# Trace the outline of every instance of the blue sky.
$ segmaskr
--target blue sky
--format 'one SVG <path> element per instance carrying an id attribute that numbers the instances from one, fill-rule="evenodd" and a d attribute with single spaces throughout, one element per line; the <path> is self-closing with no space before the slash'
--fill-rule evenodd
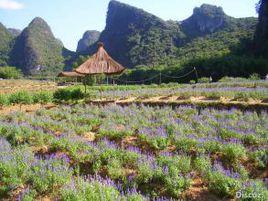
<path id="1" fill-rule="evenodd" d="M 26 27 L 34 17 L 40 16 L 47 21 L 51 28 L 55 36 L 61 40 L 68 49 L 75 50 L 78 41 L 86 30 L 97 30 L 101 31 L 104 29 L 107 9 L 109 0 L 0 0 L 0 22 L 9 28 L 15 28 L 22 29 Z M 194 7 L 200 6 L 203 3 L 207 3 L 215 5 L 222 6 L 227 15 L 238 17 L 242 17 L 257 16 L 255 9 L 255 5 L 258 0 L 122 0 L 120 1 L 141 8 L 166 20 L 181 20 L 185 19 L 191 15 Z"/>

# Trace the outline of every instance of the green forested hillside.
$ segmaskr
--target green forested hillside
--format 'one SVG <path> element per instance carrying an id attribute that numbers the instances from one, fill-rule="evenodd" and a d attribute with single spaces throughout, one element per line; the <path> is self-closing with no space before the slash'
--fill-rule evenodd
<path id="1" fill-rule="evenodd" d="M 255 18 L 234 18 L 226 15 L 221 7 L 205 4 L 193 10 L 193 14 L 188 18 L 182 21 L 165 21 L 160 18 L 141 9 L 113 0 L 109 3 L 105 29 L 100 34 L 95 31 L 93 35 L 87 31 L 79 43 L 77 54 L 66 49 L 60 41 L 55 38 L 48 24 L 42 18 L 35 18 L 16 38 L 0 23 L 0 65 L 14 65 L 28 75 L 38 74 L 45 75 L 55 75 L 64 69 L 70 70 L 83 60 L 83 56 L 92 55 L 97 49 L 97 42 L 104 42 L 105 48 L 112 57 L 130 70 L 123 76 L 129 80 L 138 80 L 147 78 L 161 72 L 170 75 L 180 75 L 190 70 L 195 66 L 198 70 L 200 76 L 212 76 L 215 81 L 224 76 L 248 76 L 253 73 L 257 73 L 263 76 L 268 73 L 267 44 L 267 1 L 261 0 L 259 4 L 259 20 Z M 178 80 L 162 78 L 166 82 Z M 178 81 L 189 81 L 192 77 Z"/>
<path id="2" fill-rule="evenodd" d="M 225 31 L 217 32 L 207 36 L 194 39 L 194 40 L 182 47 L 178 48 L 176 56 L 181 60 L 187 60 L 203 58 L 210 58 L 214 57 L 223 56 L 232 52 L 236 52 L 243 51 L 243 46 L 247 45 L 245 43 L 251 40 L 253 36 L 254 32 L 254 29 L 244 30 L 241 30 L 243 29 L 232 32 Z"/>
<path id="3" fill-rule="evenodd" d="M 149 78 L 161 72 L 170 75 L 180 75 L 190 70 L 195 66 L 198 70 L 200 76 L 212 76 L 215 81 L 224 76 L 248 76 L 253 73 L 258 73 L 263 76 L 268 72 L 266 59 L 255 57 L 253 53 L 254 42 L 253 44 L 254 33 L 256 29 L 257 19 L 252 17 L 246 18 L 234 18 L 226 15 L 221 7 L 204 4 L 200 7 L 194 9 L 192 16 L 182 22 L 170 21 L 165 21 L 140 9 L 115 1 L 111 1 L 109 5 L 106 28 L 101 34 L 100 41 L 104 42 L 108 51 L 114 58 L 127 67 L 132 68 L 122 77 L 128 80 L 140 80 Z M 90 54 L 97 49 L 95 44 L 88 51 Z M 166 82 L 179 80 L 163 78 Z M 189 77 L 180 81 L 188 81 L 194 77 Z"/>
<path id="4" fill-rule="evenodd" d="M 9 54 L 12 48 L 13 44 L 14 37 L 12 35 L 4 25 L 0 23 L 0 66 L 6 66 L 9 60 Z"/>
<path id="5" fill-rule="evenodd" d="M 64 59 L 62 55 L 63 47 L 62 43 L 54 37 L 53 33 L 48 25 L 43 19 L 39 18 L 35 18 L 22 32 L 16 39 L 14 47 L 12 51 L 12 64 L 17 67 L 21 69 L 25 74 L 36 74 L 40 73 L 47 74 L 51 73 L 55 74 L 58 72 L 63 70 L 64 66 Z"/>
<path id="6" fill-rule="evenodd" d="M 124 77 L 125 80 L 134 80 L 147 79 L 162 72 L 164 74 L 175 77 L 190 71 L 195 67 L 197 68 L 199 76 L 212 76 L 213 80 L 217 80 L 224 76 L 244 76 L 246 77 L 256 72 L 264 76 L 268 71 L 268 63 L 266 59 L 255 57 L 252 53 L 253 40 L 256 21 L 254 18 L 246 20 L 251 22 L 251 27 L 249 23 L 247 27 L 236 29 L 231 32 L 227 30 L 219 31 L 215 33 L 202 37 L 195 38 L 190 42 L 181 47 L 177 48 L 176 55 L 175 57 L 166 59 L 157 66 L 139 66 L 129 71 Z M 184 82 L 195 78 L 195 74 L 193 74 L 186 78 L 182 79 L 162 78 L 162 81 L 167 82 L 173 81 Z M 158 80 L 152 80 L 154 81 L 158 82 Z"/>
<path id="7" fill-rule="evenodd" d="M 108 10 L 105 30 L 101 34 L 100 41 L 104 42 L 106 48 L 109 54 L 125 66 L 130 68 L 140 64 L 158 64 L 165 56 L 174 55 L 175 51 L 175 44 L 178 37 L 182 37 L 177 23 L 167 22 L 143 10 L 115 1 L 111 1 Z M 88 53 L 93 53 L 96 49 L 96 45 L 93 45 L 93 47 L 88 49 Z"/>
<path id="8" fill-rule="evenodd" d="M 257 55 L 266 57 L 267 59 L 268 55 L 268 1 L 266 0 L 260 0 L 259 2 L 259 6 L 258 10 L 259 14 L 259 21 L 256 32 L 255 37 L 255 47 Z"/>

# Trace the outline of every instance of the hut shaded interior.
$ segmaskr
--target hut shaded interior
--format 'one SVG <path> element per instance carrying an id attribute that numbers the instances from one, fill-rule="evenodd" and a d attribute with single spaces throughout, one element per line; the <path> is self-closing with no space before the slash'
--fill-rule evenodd
<path id="1" fill-rule="evenodd" d="M 58 77 L 85 77 L 85 75 L 77 73 L 78 72 L 73 71 L 71 72 L 63 72 L 59 73 Z"/>

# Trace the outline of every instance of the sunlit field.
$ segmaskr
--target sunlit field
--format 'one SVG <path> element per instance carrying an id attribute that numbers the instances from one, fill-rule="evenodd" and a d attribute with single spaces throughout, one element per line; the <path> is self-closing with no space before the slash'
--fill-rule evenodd
<path id="1" fill-rule="evenodd" d="M 268 201 L 268 0 L 205 1 L 187 0 L 152 1 L 136 0 L 63 1 L 51 1 L 21 0 L 0 0 L 0 201 Z"/>
<path id="2" fill-rule="evenodd" d="M 10 101 L 2 105 L 2 109 L 18 104 L 25 106 L 37 103 L 41 105 L 30 112 L 18 109 L 0 116 L 0 196 L 7 200 L 173 200 L 230 200 L 234 199 L 247 200 L 264 200 L 268 197 L 267 190 L 268 134 L 267 99 L 267 81 L 184 85 L 174 84 L 127 86 L 89 86 L 85 95 L 81 85 L 57 89 L 56 84 L 30 81 L 24 88 L 19 80 L 13 87 L 21 89 L 8 94 L 1 94 L 2 100 Z M 203 106 L 201 110 L 195 104 L 197 100 L 213 102 L 242 102 L 246 105 L 252 105 L 251 109 L 235 107 L 227 109 Z M 177 105 L 145 106 L 142 101 L 178 102 Z M 39 92 L 31 89 L 37 86 L 47 90 L 51 86 L 53 90 Z M 184 100 L 190 101 L 188 106 L 178 104 Z M 263 105 L 261 109 L 254 109 L 255 104 Z M 51 109 L 44 107 L 49 103 L 55 106 Z M 258 197 L 252 199 L 247 198 L 253 193 Z M 123 101 L 129 102 L 124 107 Z"/>
<path id="3" fill-rule="evenodd" d="M 31 92 L 42 91 L 53 91 L 58 88 L 57 87 L 56 83 L 48 81 L 44 81 L 26 80 L 0 80 L 0 94 L 14 93 L 15 92 L 24 90 L 25 91 Z"/>

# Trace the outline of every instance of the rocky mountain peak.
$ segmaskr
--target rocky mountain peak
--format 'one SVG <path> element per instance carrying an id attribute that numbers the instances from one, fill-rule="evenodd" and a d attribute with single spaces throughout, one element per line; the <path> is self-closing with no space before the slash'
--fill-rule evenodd
<path id="1" fill-rule="evenodd" d="M 100 32 L 95 30 L 88 30 L 90 31 L 86 31 L 83 35 L 83 38 L 79 40 L 77 48 L 77 52 L 82 52 L 86 51 L 89 47 L 99 40 L 100 34 Z"/>
<path id="2" fill-rule="evenodd" d="M 199 7 L 194 8 L 193 15 L 197 15 L 202 17 L 202 16 L 204 17 L 205 16 L 213 18 L 218 17 L 224 17 L 225 15 L 225 14 L 222 7 L 220 7 L 213 5 L 207 4 L 203 4 Z"/>
<path id="3" fill-rule="evenodd" d="M 194 9 L 193 14 L 191 17 L 187 19 L 182 22 L 182 28 L 185 33 L 190 36 L 193 37 L 201 36 L 212 33 L 225 26 L 227 17 L 222 8 L 223 7 L 219 7 L 207 4 L 204 4 L 200 7 L 198 7 Z"/>
<path id="4" fill-rule="evenodd" d="M 42 18 L 40 17 L 36 17 L 30 22 L 29 26 L 38 25 L 43 25 L 48 26 L 47 22 Z"/>
<path id="5" fill-rule="evenodd" d="M 135 24 L 136 28 L 138 26 L 145 29 L 149 26 L 153 25 L 157 26 L 161 24 L 164 27 L 166 24 L 166 22 L 160 18 L 143 10 L 144 9 L 137 8 L 124 3 L 122 3 L 118 1 L 113 0 L 109 2 L 108 10 L 106 24 L 106 29 L 113 28 L 111 27 L 116 26 L 118 30 L 122 30 L 127 29 L 129 28 L 131 24 Z M 143 22 L 147 19 L 146 23 Z M 140 21 L 140 23 L 136 22 Z"/>

